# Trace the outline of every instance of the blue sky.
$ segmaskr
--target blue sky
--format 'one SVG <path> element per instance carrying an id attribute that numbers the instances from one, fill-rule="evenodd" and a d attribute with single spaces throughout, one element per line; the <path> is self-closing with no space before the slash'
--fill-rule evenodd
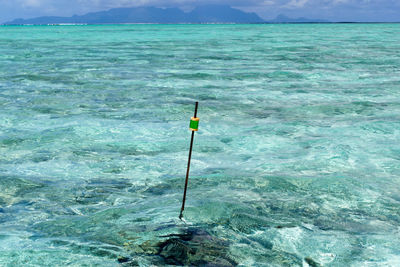
<path id="1" fill-rule="evenodd" d="M 226 4 L 247 11 L 255 12 L 264 19 L 269 19 L 273 18 L 279 14 L 283 14 L 292 17 L 302 17 L 325 19 L 332 21 L 380 21 L 385 22 L 396 21 L 400 21 L 400 0 L 224 0 L 220 1 L 206 0 L 0 0 L 0 22 L 4 22 L 17 18 L 28 18 L 48 15 L 65 16 L 70 16 L 74 14 L 83 14 L 88 12 L 104 10 L 116 7 L 148 6 L 167 7 L 178 7 L 184 10 L 191 10 L 195 5 L 210 4 Z"/>

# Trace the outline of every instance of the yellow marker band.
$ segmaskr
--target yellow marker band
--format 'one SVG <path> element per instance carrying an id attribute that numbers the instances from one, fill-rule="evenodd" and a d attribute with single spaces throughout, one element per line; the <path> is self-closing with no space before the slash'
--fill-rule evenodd
<path id="1" fill-rule="evenodd" d="M 199 122 L 199 118 L 196 118 L 192 117 L 190 121 L 190 125 L 189 127 L 191 131 L 198 131 Z"/>

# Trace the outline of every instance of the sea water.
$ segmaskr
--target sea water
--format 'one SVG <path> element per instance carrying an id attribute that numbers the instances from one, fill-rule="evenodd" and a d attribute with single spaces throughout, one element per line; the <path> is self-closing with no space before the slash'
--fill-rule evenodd
<path id="1" fill-rule="evenodd" d="M 129 25 L 0 27 L 0 266 L 98 266 L 183 264 L 229 266 L 400 266 L 400 24 L 302 24 L 298 25 Z M 184 222 L 178 219 L 183 191 L 190 138 L 189 119 L 193 114 L 195 101 L 199 101 L 200 128 L 195 137 Z"/>

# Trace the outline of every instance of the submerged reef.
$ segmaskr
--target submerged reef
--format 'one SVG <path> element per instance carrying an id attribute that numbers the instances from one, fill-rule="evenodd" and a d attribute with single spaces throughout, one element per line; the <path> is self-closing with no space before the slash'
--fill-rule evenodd
<path id="1" fill-rule="evenodd" d="M 229 243 L 225 240 L 213 236 L 205 230 L 196 228 L 188 228 L 184 233 L 176 235 L 170 235 L 168 239 L 161 242 L 157 245 L 159 249 L 157 254 L 164 259 L 165 263 L 170 264 L 180 265 L 227 266 L 236 266 L 237 264 L 229 255 Z"/>
<path id="2" fill-rule="evenodd" d="M 119 257 L 118 261 L 123 264 L 129 266 L 137 265 L 137 260 L 133 257 L 140 255 L 141 258 L 147 258 L 149 263 L 159 265 L 197 266 L 217 266 L 226 267 L 237 266 L 238 264 L 229 253 L 229 242 L 224 239 L 215 237 L 215 236 L 203 229 L 198 227 L 189 227 L 181 230 L 181 233 L 175 234 L 171 234 L 163 236 L 159 236 L 162 240 L 145 242 L 141 245 L 128 248 L 127 249 L 132 249 L 132 259 L 125 257 Z"/>

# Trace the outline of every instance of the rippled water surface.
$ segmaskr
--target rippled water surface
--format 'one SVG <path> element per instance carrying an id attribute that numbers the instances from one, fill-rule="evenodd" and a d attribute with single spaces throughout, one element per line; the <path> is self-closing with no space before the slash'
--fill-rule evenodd
<path id="1" fill-rule="evenodd" d="M 69 264 L 73 266 L 141 266 L 174 264 L 222 266 L 400 266 L 400 24 L 333 24 L 329 25 L 159 25 L 0 27 L 0 266 L 52 266 Z M 200 131 L 196 133 L 185 218 L 186 224 L 178 220 L 183 189 L 190 135 L 188 128 L 189 118 L 193 115 L 194 101 L 199 101 Z"/>

